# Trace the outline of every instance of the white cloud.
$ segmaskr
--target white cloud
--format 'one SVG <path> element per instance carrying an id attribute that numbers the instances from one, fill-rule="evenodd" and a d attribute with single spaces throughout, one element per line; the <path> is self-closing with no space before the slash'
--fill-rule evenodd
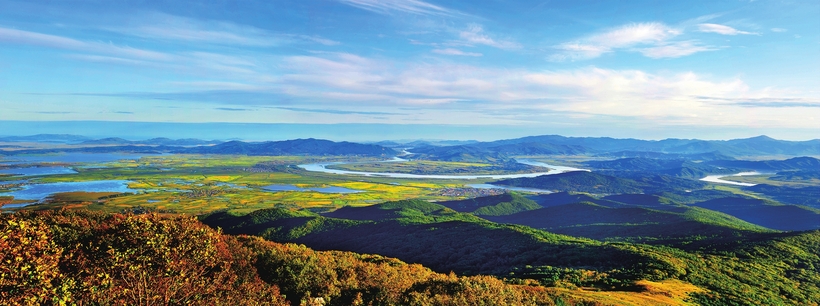
<path id="1" fill-rule="evenodd" d="M 431 4 L 423 1 L 415 0 L 338 0 L 339 2 L 376 13 L 385 14 L 390 14 L 396 12 L 406 13 L 420 15 L 443 15 L 447 16 L 464 15 L 458 11 Z"/>
<path id="2" fill-rule="evenodd" d="M 468 44 L 472 44 L 485 45 L 501 49 L 517 49 L 521 47 L 521 45 L 515 42 L 507 40 L 501 40 L 493 38 L 486 34 L 482 26 L 477 24 L 470 24 L 467 29 L 459 32 L 459 38 Z"/>
<path id="3" fill-rule="evenodd" d="M 85 51 L 124 57 L 129 57 L 133 59 L 165 61 L 171 60 L 174 56 L 164 53 L 111 44 L 95 42 L 86 42 L 70 38 L 21 30 L 5 28 L 0 28 L 0 42 L 28 45 L 33 45 L 61 49 Z"/>
<path id="4" fill-rule="evenodd" d="M 771 31 L 774 32 L 786 32 L 789 30 L 782 28 L 772 28 Z"/>
<path id="5" fill-rule="evenodd" d="M 550 55 L 549 59 L 553 61 L 582 60 L 594 58 L 598 57 L 605 53 L 612 52 L 612 48 L 605 46 L 576 43 L 565 43 L 557 47 L 565 52 Z"/>
<path id="6" fill-rule="evenodd" d="M 702 51 L 709 50 L 709 48 L 696 46 L 691 42 L 668 42 L 668 40 L 680 35 L 682 31 L 657 22 L 635 23 L 622 26 L 597 34 L 561 44 L 554 48 L 561 51 L 551 55 L 547 58 L 552 61 L 582 60 L 595 58 L 607 53 L 622 49 L 637 50 L 646 56 L 654 58 L 669 57 L 677 57 L 691 54 Z M 649 45 L 650 47 L 632 49 L 633 47 Z"/>
<path id="7" fill-rule="evenodd" d="M 759 35 L 758 33 L 743 31 L 724 25 L 707 23 L 703 23 L 698 25 L 698 29 L 700 32 L 711 33 L 715 33 L 723 35 L 740 35 L 738 34 L 747 35 Z"/>
<path id="8" fill-rule="evenodd" d="M 489 116 L 486 123 L 514 123 L 539 114 L 569 113 L 590 116 L 626 117 L 647 120 L 647 124 L 732 125 L 745 126 L 752 120 L 760 120 L 760 126 L 793 126 L 799 124 L 788 117 L 767 117 L 764 110 L 748 105 L 740 105 L 725 102 L 788 96 L 787 93 L 769 89 L 755 90 L 738 78 L 711 80 L 692 72 L 669 74 L 655 74 L 638 70 L 613 70 L 592 67 L 565 71 L 538 71 L 526 69 L 499 69 L 447 63 L 402 63 L 362 57 L 350 54 L 325 53 L 312 56 L 289 57 L 285 61 L 287 68 L 278 84 L 288 95 L 330 106 L 338 104 L 358 105 L 362 108 L 395 105 L 413 105 L 433 109 L 440 117 L 425 119 L 432 123 L 438 120 L 445 120 L 455 112 L 464 110 L 463 103 L 469 103 L 470 112 L 507 112 L 509 116 L 498 117 Z M 684 43 L 656 55 L 671 56 L 687 52 L 688 44 Z M 810 108 L 805 114 L 820 115 L 820 108 Z M 702 96 L 715 97 L 723 100 L 703 100 Z M 751 112 L 759 117 L 748 117 Z"/>
<path id="9" fill-rule="evenodd" d="M 194 19 L 161 13 L 145 13 L 134 19 L 134 23 L 105 28 L 107 30 L 126 35 L 154 39 L 227 45 L 254 46 L 268 47 L 297 42 L 311 42 L 326 45 L 339 45 L 339 42 L 313 35 L 306 35 L 273 33 L 265 30 L 250 26 L 221 21 L 214 21 Z"/>
<path id="10" fill-rule="evenodd" d="M 675 58 L 689 55 L 698 52 L 719 50 L 716 48 L 699 45 L 691 41 L 684 41 L 680 42 L 676 42 L 658 46 L 640 49 L 640 51 L 644 56 L 652 58 Z"/>
<path id="11" fill-rule="evenodd" d="M 445 55 L 469 56 L 478 57 L 483 55 L 481 53 L 469 52 L 467 52 L 452 48 L 446 48 L 444 49 L 435 49 L 431 51 L 434 53 Z"/>
<path id="12" fill-rule="evenodd" d="M 657 22 L 649 23 L 638 23 L 622 26 L 603 33 L 592 36 L 586 39 L 594 44 L 611 48 L 615 48 L 626 47 L 638 44 L 657 43 L 681 34 L 681 31 Z"/>

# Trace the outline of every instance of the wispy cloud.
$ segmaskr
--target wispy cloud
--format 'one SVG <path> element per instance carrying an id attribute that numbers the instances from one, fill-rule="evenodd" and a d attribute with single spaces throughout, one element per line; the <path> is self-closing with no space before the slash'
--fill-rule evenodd
<path id="1" fill-rule="evenodd" d="M 555 61 L 580 60 L 596 58 L 606 53 L 613 52 L 620 49 L 633 48 L 639 46 L 650 46 L 648 47 L 634 49 L 649 57 L 657 58 L 666 57 L 676 57 L 686 55 L 705 50 L 704 47 L 696 47 L 690 42 L 668 42 L 668 40 L 682 34 L 681 30 L 673 28 L 661 23 L 652 22 L 650 23 L 636 23 L 624 25 L 604 32 L 561 44 L 555 47 L 559 52 L 550 56 L 549 59 Z"/>
<path id="2" fill-rule="evenodd" d="M 338 0 L 339 2 L 376 13 L 382 14 L 405 13 L 420 15 L 437 15 L 452 16 L 463 15 L 461 12 L 426 2 L 417 0 Z"/>
<path id="3" fill-rule="evenodd" d="M 698 25 L 698 31 L 708 33 L 715 33 L 723 35 L 759 35 L 759 33 L 743 31 L 724 25 L 708 23 L 703 23 Z"/>
<path id="4" fill-rule="evenodd" d="M 0 42 L 17 44 L 41 46 L 60 49 L 86 51 L 135 59 L 167 61 L 174 57 L 165 53 L 111 44 L 95 42 L 87 42 L 65 37 L 58 36 L 27 31 L 0 27 Z"/>
<path id="5" fill-rule="evenodd" d="M 782 28 L 772 28 L 771 31 L 774 32 L 783 33 L 781 32 L 786 32 L 789 30 Z"/>
<path id="6" fill-rule="evenodd" d="M 466 52 L 458 49 L 450 48 L 446 48 L 442 49 L 435 49 L 431 51 L 434 53 L 445 55 L 467 56 L 478 57 L 482 56 L 482 54 L 480 53 L 470 52 Z"/>
<path id="7" fill-rule="evenodd" d="M 680 42 L 676 42 L 654 47 L 643 48 L 639 50 L 644 56 L 652 58 L 675 58 L 690 55 L 698 52 L 720 50 L 717 48 L 700 45 L 692 41 L 684 41 Z"/>
<path id="8" fill-rule="evenodd" d="M 398 113 L 383 112 L 365 111 L 351 111 L 328 109 L 310 109 L 306 108 L 286 107 L 274 107 L 280 109 L 298 112 L 320 113 L 339 114 L 351 114 L 374 115 L 398 115 Z"/>
<path id="9" fill-rule="evenodd" d="M 500 39 L 491 37 L 486 33 L 481 25 L 475 24 L 471 24 L 464 30 L 459 32 L 459 37 L 464 43 L 475 45 L 485 45 L 501 49 L 516 49 L 521 48 L 521 45 L 513 41 Z"/>
<path id="10" fill-rule="evenodd" d="M 378 106 L 414 106 L 435 110 L 438 115 L 424 120 L 450 120 L 452 112 L 465 112 L 489 114 L 510 109 L 527 109 L 520 114 L 508 117 L 492 117 L 491 121 L 519 124 L 525 115 L 560 112 L 601 116 L 640 118 L 661 124 L 743 125 L 747 117 L 738 107 L 759 112 L 773 107 L 763 103 L 759 109 L 749 105 L 704 100 L 694 96 L 701 95 L 748 101 L 759 98 L 784 96 L 768 89 L 755 91 L 738 78 L 712 80 L 692 72 L 673 74 L 654 74 L 639 70 L 616 70 L 591 67 L 564 71 L 540 71 L 525 69 L 498 69 L 449 63 L 419 64 L 410 65 L 347 54 L 324 53 L 311 56 L 287 59 L 288 69 L 283 75 L 281 84 L 287 94 L 299 101 L 322 101 L 323 106 L 342 102 L 347 105 L 359 105 L 363 108 Z M 692 43 L 684 42 L 646 56 L 664 57 L 681 56 L 691 48 L 702 48 Z M 792 126 L 788 119 L 771 117 L 770 122 L 760 124 Z"/>
<path id="11" fill-rule="evenodd" d="M 229 111 L 253 111 L 252 109 L 240 108 L 234 108 L 221 107 L 217 108 L 213 108 L 216 110 Z"/>
<path id="12" fill-rule="evenodd" d="M 271 47 L 296 42 L 308 42 L 331 46 L 340 44 L 340 42 L 314 35 L 308 35 L 285 33 L 275 33 L 255 27 L 222 21 L 195 19 L 155 12 L 142 14 L 133 22 L 117 26 L 105 27 L 106 30 L 125 35 L 160 40 L 202 43 L 237 46 Z"/>
<path id="13" fill-rule="evenodd" d="M 820 108 L 820 100 L 807 99 L 803 98 L 776 97 L 756 98 L 746 98 L 748 97 L 732 98 L 713 97 L 705 96 L 697 96 L 696 98 L 703 101 L 715 101 L 724 105 L 737 106 L 748 108 Z"/>

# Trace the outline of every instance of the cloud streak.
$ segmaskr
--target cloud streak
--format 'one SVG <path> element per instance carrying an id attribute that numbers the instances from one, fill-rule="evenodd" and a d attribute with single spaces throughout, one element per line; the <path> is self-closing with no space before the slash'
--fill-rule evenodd
<path id="1" fill-rule="evenodd" d="M 286 107 L 274 107 L 280 109 L 297 112 L 319 113 L 340 114 L 350 114 L 373 115 L 400 115 L 397 113 L 385 112 L 363 111 L 351 111 L 328 109 L 310 109 L 306 108 Z"/>
<path id="2" fill-rule="evenodd" d="M 94 42 L 86 42 L 70 38 L 21 30 L 0 27 L 0 42 L 16 44 L 40 46 L 51 48 L 91 52 L 124 57 L 129 57 L 133 59 L 151 60 L 158 61 L 166 61 L 170 60 L 174 57 L 165 53 L 109 44 Z"/>
<path id="3" fill-rule="evenodd" d="M 638 51 L 646 57 L 655 58 L 675 58 L 690 55 L 698 52 L 719 50 L 719 48 L 699 45 L 697 42 L 691 41 L 684 41 L 680 42 L 676 42 L 653 47 L 643 48 Z"/>
<path id="4" fill-rule="evenodd" d="M 484 45 L 506 50 L 517 49 L 521 48 L 521 45 L 511 40 L 504 40 L 490 37 L 484 30 L 482 26 L 477 24 L 471 24 L 464 30 L 459 32 L 459 38 L 465 43 L 472 45 Z"/>
<path id="5" fill-rule="evenodd" d="M 443 55 L 447 55 L 466 56 L 479 57 L 483 55 L 484 54 L 472 52 L 467 52 L 452 48 L 445 48 L 443 49 L 435 49 L 431 51 L 434 53 Z"/>
<path id="6" fill-rule="evenodd" d="M 419 15 L 459 16 L 464 14 L 460 12 L 426 2 L 417 0 L 337 0 L 341 3 L 376 13 L 389 15 L 396 13 L 403 13 Z"/>
<path id="7" fill-rule="evenodd" d="M 550 61 L 572 61 L 596 58 L 604 54 L 622 50 L 636 51 L 650 58 L 657 58 L 680 57 L 704 51 L 714 50 L 714 48 L 699 45 L 694 41 L 669 42 L 669 40 L 683 33 L 680 29 L 673 28 L 661 23 L 651 22 L 649 23 L 633 23 L 614 28 L 609 30 L 555 46 L 559 52 L 549 56 Z"/>
<path id="8" fill-rule="evenodd" d="M 203 43 L 232 46 L 271 47 L 294 43 L 316 43 L 328 46 L 340 45 L 340 42 L 314 35 L 291 34 L 275 33 L 251 26 L 243 25 L 222 21 L 193 19 L 161 13 L 146 13 L 135 19 L 137 22 L 123 26 L 105 27 L 106 30 L 125 35 L 151 39 L 181 42 Z"/>
<path id="9" fill-rule="evenodd" d="M 706 33 L 715 33 L 723 35 L 759 35 L 759 33 L 743 31 L 724 25 L 708 23 L 698 24 L 698 31 Z"/>

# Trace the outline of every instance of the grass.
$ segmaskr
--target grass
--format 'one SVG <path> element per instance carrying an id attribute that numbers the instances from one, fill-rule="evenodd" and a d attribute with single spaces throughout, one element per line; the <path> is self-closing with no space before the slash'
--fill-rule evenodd
<path id="1" fill-rule="evenodd" d="M 705 292 L 703 288 L 684 282 L 677 280 L 672 279 L 659 282 L 655 282 L 644 280 L 635 282 L 635 291 L 610 291 L 590 290 L 586 288 L 571 289 L 561 288 L 551 288 L 548 290 L 558 293 L 566 293 L 574 296 L 596 301 L 602 304 L 607 305 L 613 304 L 615 305 L 656 306 L 667 305 L 695 305 L 694 303 L 686 301 L 691 293 Z"/>

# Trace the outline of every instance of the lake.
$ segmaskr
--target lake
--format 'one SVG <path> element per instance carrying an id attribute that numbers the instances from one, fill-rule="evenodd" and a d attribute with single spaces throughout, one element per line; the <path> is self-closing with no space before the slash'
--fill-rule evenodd
<path id="1" fill-rule="evenodd" d="M 127 185 L 130 181 L 124 180 L 102 180 L 98 181 L 68 182 L 36 184 L 26 185 L 20 190 L 4 193 L 0 193 L 3 196 L 13 196 L 17 199 L 28 200 L 35 200 L 40 201 L 55 193 L 70 192 L 78 192 L 82 191 L 89 192 L 136 192 L 136 190 L 128 188 Z"/>

